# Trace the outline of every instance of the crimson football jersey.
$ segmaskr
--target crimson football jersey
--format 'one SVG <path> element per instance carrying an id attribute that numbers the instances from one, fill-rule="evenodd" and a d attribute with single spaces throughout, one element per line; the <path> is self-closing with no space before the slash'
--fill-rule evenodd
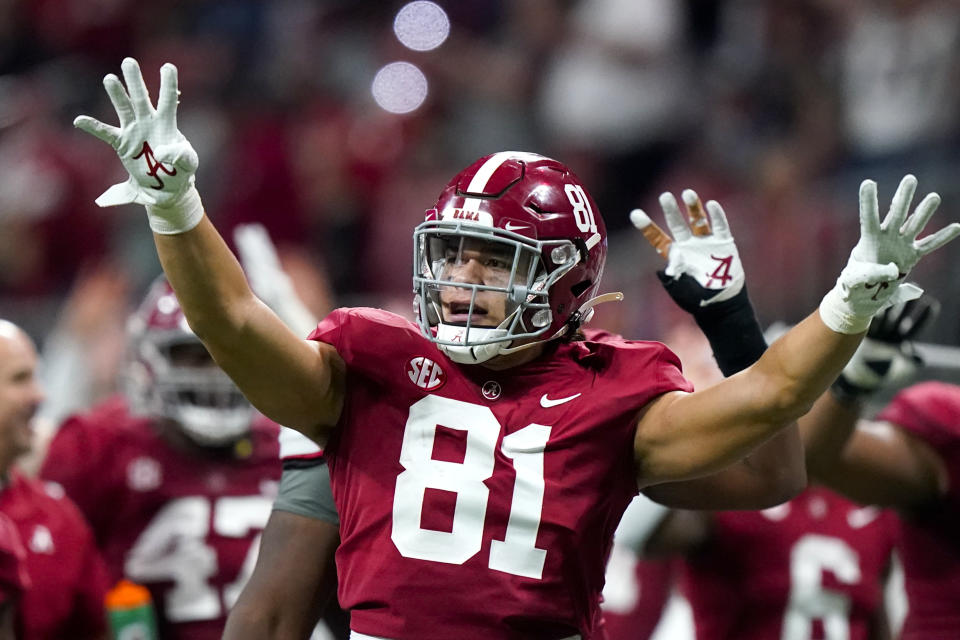
<path id="1" fill-rule="evenodd" d="M 19 598 L 30 584 L 26 566 L 26 551 L 22 543 L 16 524 L 7 516 L 0 511 L 0 605 Z"/>
<path id="2" fill-rule="evenodd" d="M 896 424 L 931 445 L 943 460 L 949 477 L 949 490 L 939 501 L 923 509 L 902 515 L 902 537 L 900 545 L 904 574 L 904 584 L 909 605 L 902 633 L 903 640 L 957 637 L 960 632 L 960 387 L 940 382 L 924 382 L 902 390 L 876 418 Z"/>
<path id="3" fill-rule="evenodd" d="M 89 639 L 99 637 L 106 629 L 104 599 L 108 586 L 107 573 L 94 541 L 90 528 L 77 508 L 57 487 L 50 487 L 13 471 L 9 477 L 9 484 L 0 491 L 0 509 L 15 525 L 26 552 L 25 565 L 29 586 L 24 593 L 18 609 L 18 638 L 25 640 L 61 640 L 65 638 Z"/>
<path id="4" fill-rule="evenodd" d="M 167 640 L 220 639 L 227 614 L 253 569 L 259 545 L 259 536 L 268 519 L 280 474 L 277 425 L 265 420 L 255 420 L 247 458 L 219 454 L 196 447 L 176 447 L 161 437 L 148 418 L 131 415 L 123 398 L 112 398 L 86 414 L 70 417 L 57 431 L 41 470 L 41 477 L 60 483 L 89 519 L 113 580 L 125 577 L 150 588 L 158 616 L 161 637 Z"/>
<path id="5" fill-rule="evenodd" d="M 341 544 L 337 553 L 340 603 L 351 612 L 351 628 L 360 633 L 400 640 L 558 639 L 573 636 L 594 637 L 606 562 L 616 525 L 637 489 L 633 444 L 638 410 L 659 395 L 672 390 L 691 390 L 674 355 L 661 343 L 614 340 L 550 345 L 545 355 L 521 367 L 498 371 L 481 366 L 458 366 L 421 335 L 417 326 L 397 315 L 373 309 L 339 309 L 328 316 L 309 337 L 334 345 L 347 366 L 346 397 L 339 426 L 325 448 L 341 523 Z"/>
<path id="6" fill-rule="evenodd" d="M 675 562 L 674 558 L 640 558 L 632 551 L 623 548 L 622 555 L 618 554 L 619 546 L 615 545 L 607 570 L 607 584 L 604 591 L 603 618 L 604 629 L 608 640 L 648 640 L 653 634 L 661 618 L 671 594 Z M 611 594 L 612 567 L 616 563 L 624 574 L 618 577 L 625 582 L 615 593 Z"/>
<path id="7" fill-rule="evenodd" d="M 814 638 L 868 640 L 878 607 L 882 604 L 884 581 L 897 535 L 897 517 L 890 511 L 860 506 L 824 488 L 811 487 L 789 502 L 763 511 L 727 511 L 714 513 L 710 539 L 683 562 L 681 585 L 692 607 L 698 640 L 810 640 Z"/>

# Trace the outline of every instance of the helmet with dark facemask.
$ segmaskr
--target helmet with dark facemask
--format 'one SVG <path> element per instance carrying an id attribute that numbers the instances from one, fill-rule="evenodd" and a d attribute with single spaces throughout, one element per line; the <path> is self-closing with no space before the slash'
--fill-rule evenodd
<path id="1" fill-rule="evenodd" d="M 171 420 L 192 440 L 201 446 L 224 446 L 233 443 L 249 432 L 254 413 L 252 407 L 230 378 L 218 367 L 188 324 L 174 292 L 162 276 L 153 283 L 144 301 L 128 321 L 128 356 L 124 374 L 124 388 L 133 412 Z"/>

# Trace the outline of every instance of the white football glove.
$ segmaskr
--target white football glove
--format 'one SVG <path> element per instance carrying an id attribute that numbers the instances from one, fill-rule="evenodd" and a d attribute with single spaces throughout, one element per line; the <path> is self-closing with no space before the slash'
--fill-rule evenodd
<path id="1" fill-rule="evenodd" d="M 113 185 L 95 200 L 98 205 L 104 207 L 133 203 L 146 205 L 151 229 L 160 234 L 182 233 L 196 226 L 204 215 L 199 195 L 194 185 L 198 161 L 196 152 L 177 127 L 176 118 L 178 96 L 176 67 L 168 62 L 160 69 L 161 81 L 157 107 L 153 107 L 137 61 L 128 57 L 123 60 L 121 66 L 126 86 L 112 73 L 104 77 L 103 84 L 119 118 L 119 127 L 110 126 L 88 116 L 78 116 L 74 121 L 75 126 L 109 144 L 115 149 L 130 177 L 124 182 Z"/>
<path id="2" fill-rule="evenodd" d="M 911 217 L 907 213 L 917 185 L 915 176 L 907 175 L 902 180 L 894 196 L 887 217 L 880 223 L 876 184 L 873 180 L 865 180 L 860 186 L 860 218 L 861 236 L 835 286 L 824 298 L 819 309 L 823 322 L 834 331 L 845 334 L 861 333 L 867 329 L 873 316 L 888 305 L 917 298 L 923 290 L 911 284 L 900 284 L 910 271 L 923 256 L 942 246 L 960 234 L 960 223 L 954 223 L 920 240 L 916 239 L 940 203 L 940 197 L 935 193 L 929 193 L 920 203 Z"/>
<path id="3" fill-rule="evenodd" d="M 689 223 L 682 213 L 673 194 L 666 192 L 661 195 L 659 201 L 672 236 L 672 240 L 640 209 L 633 210 L 630 215 L 631 222 L 668 261 L 664 274 L 675 281 L 686 275 L 692 277 L 701 287 L 717 293 L 698 301 L 702 308 L 737 296 L 743 287 L 745 279 L 744 270 L 723 209 L 718 202 L 711 200 L 706 203 L 706 209 L 709 214 L 709 223 L 696 193 L 690 189 L 682 191 L 682 197 L 689 213 Z"/>
<path id="4" fill-rule="evenodd" d="M 275 248 L 264 226 L 258 223 L 237 225 L 234 231 L 234 238 L 243 268 L 254 292 L 262 300 L 298 335 L 305 336 L 316 327 L 318 320 L 306 307 L 295 292 L 292 281 L 282 267 Z"/>

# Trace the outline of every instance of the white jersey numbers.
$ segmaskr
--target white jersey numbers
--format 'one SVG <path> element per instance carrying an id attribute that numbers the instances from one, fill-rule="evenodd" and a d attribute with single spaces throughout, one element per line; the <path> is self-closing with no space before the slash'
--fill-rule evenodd
<path id="1" fill-rule="evenodd" d="M 791 589 L 781 636 L 781 640 L 810 640 L 813 632 L 812 620 L 822 620 L 825 640 L 850 640 L 849 616 L 851 604 L 849 596 L 823 587 L 822 576 L 824 571 L 830 571 L 840 583 L 857 584 L 862 580 L 858 553 L 841 539 L 821 535 L 809 534 L 802 537 L 794 546 L 791 552 Z"/>
<path id="2" fill-rule="evenodd" d="M 492 476 L 494 465 L 494 451 L 500 427 L 490 408 L 435 396 L 428 396 L 412 405 L 405 428 L 400 461 L 405 470 L 397 478 L 394 501 L 392 538 L 398 550 L 406 557 L 456 564 L 461 564 L 480 551 L 489 490 L 483 481 Z M 425 495 L 428 487 L 457 493 L 452 532 L 421 529 L 421 517 Z M 466 431 L 466 448 L 463 463 L 433 460 L 432 455 L 437 424 Z"/>
<path id="3" fill-rule="evenodd" d="M 406 424 L 400 458 L 404 470 L 397 479 L 394 497 L 392 539 L 399 552 L 405 557 L 461 565 L 481 550 L 490 488 L 483 482 L 493 476 L 496 444 L 502 427 L 489 407 L 437 396 L 427 396 L 412 405 Z M 542 513 L 544 490 L 544 451 L 552 427 L 532 424 L 503 438 L 501 452 L 512 461 L 516 474 L 505 540 L 492 540 L 488 567 L 495 570 L 537 579 L 541 577 L 547 550 L 535 547 Z M 450 532 L 422 528 L 421 519 L 427 488 L 456 493 L 456 498 L 452 526 Z M 439 425 L 466 432 L 466 445 L 463 463 L 433 460 L 434 438 Z"/>
<path id="4" fill-rule="evenodd" d="M 253 569 L 259 548 L 259 533 L 265 527 L 272 505 L 270 497 L 258 496 L 219 497 L 214 503 L 206 496 L 189 496 L 172 500 L 157 513 L 128 553 L 124 573 L 132 580 L 147 583 L 171 581 L 173 585 L 164 596 L 164 606 L 167 618 L 172 622 L 200 621 L 218 618 L 234 604 Z M 258 533 L 251 543 L 241 571 L 234 582 L 223 587 L 222 593 L 210 583 L 220 569 L 216 552 L 207 539 L 212 535 L 236 538 L 246 537 L 252 530 Z"/>

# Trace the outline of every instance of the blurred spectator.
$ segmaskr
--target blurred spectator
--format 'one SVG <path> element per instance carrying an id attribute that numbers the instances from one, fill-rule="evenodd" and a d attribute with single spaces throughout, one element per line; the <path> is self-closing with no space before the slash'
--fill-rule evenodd
<path id="1" fill-rule="evenodd" d="M 106 629 L 104 598 L 108 584 L 103 562 L 95 546 L 92 532 L 77 508 L 62 492 L 23 475 L 16 467 L 16 461 L 31 450 L 32 442 L 31 422 L 39 407 L 44 395 L 36 376 L 37 356 L 32 341 L 19 327 L 5 320 L 0 320 L 0 474 L 4 479 L 0 497 L 0 511 L 13 521 L 26 548 L 26 570 L 30 583 L 18 605 L 18 637 L 28 640 L 55 640 L 65 638 L 103 640 Z"/>
<path id="2" fill-rule="evenodd" d="M 62 295 L 78 267 L 104 254 L 109 240 L 103 222 L 107 214 L 94 205 L 91 198 L 96 196 L 86 179 L 94 156 L 87 142 L 64 133 L 63 126 L 57 120 L 56 91 L 51 91 L 46 78 L 38 74 L 21 76 L 6 86 L 7 115 L 16 125 L 0 130 L 0 296 L 21 297 Z"/>
<path id="3" fill-rule="evenodd" d="M 753 288 L 759 311 L 769 318 L 795 318 L 835 265 L 796 278 L 793 246 L 816 247 L 842 241 L 856 229 L 837 226 L 836 207 L 848 207 L 852 183 L 908 167 L 948 199 L 955 191 L 957 109 L 958 5 L 946 0 L 864 2 L 727 0 L 718 4 L 661 0 L 437 0 L 449 16 L 451 34 L 436 50 L 407 49 L 392 32 L 392 19 L 402 3 L 219 0 L 171 5 L 159 19 L 151 7 L 126 0 L 62 2 L 39 0 L 0 8 L 0 305 L 35 337 L 46 335 L 78 269 L 106 259 L 121 265 L 135 290 L 146 286 L 157 270 L 150 235 L 132 214 L 103 225 L 110 213 L 94 206 L 91 174 L 110 161 L 108 151 L 70 130 L 72 114 L 109 109 L 95 81 L 129 53 L 152 67 L 167 59 L 179 64 L 181 87 L 195 98 L 179 115 L 181 127 L 205 161 L 199 172 L 209 212 L 223 228 L 250 221 L 268 226 L 286 266 L 327 269 L 340 300 L 373 303 L 407 294 L 410 257 L 393 235 L 401 220 L 417 220 L 442 182 L 447 169 L 499 148 L 527 149 L 563 157 L 594 189 L 616 245 L 630 208 L 649 205 L 660 190 L 681 183 L 717 194 L 735 214 L 733 224 L 746 241 L 744 260 L 778 274 Z M 379 67 L 394 60 L 416 64 L 427 77 L 429 94 L 419 110 L 401 115 L 385 112 L 371 99 L 371 82 Z M 960 281 L 949 278 L 940 255 L 921 266 L 916 276 L 944 292 L 944 316 L 960 314 Z M 600 311 L 627 333 L 660 322 L 639 308 Z M 957 327 L 941 325 L 933 333 L 939 341 L 960 341 Z M 641 296 L 643 285 L 627 283 L 627 289 Z"/>
<path id="4" fill-rule="evenodd" d="M 882 2 L 852 2 L 842 9 L 845 31 L 840 48 L 840 84 L 838 91 L 842 106 L 842 119 L 849 158 L 854 168 L 865 165 L 879 181 L 888 177 L 881 172 L 899 172 L 905 164 L 918 172 L 936 171 L 946 160 L 955 165 L 959 157 L 955 148 L 960 101 L 958 54 L 960 50 L 960 8 L 956 3 L 942 0 L 886 0 Z"/>
<path id="5" fill-rule="evenodd" d="M 688 38 L 686 5 L 668 0 L 580 0 L 569 14 L 569 26 L 558 40 L 554 56 L 544 71 L 537 103 L 545 132 L 559 156 L 577 158 L 580 151 L 595 159 L 601 179 L 597 199 L 603 209 L 629 211 L 668 165 L 677 149 L 692 132 L 702 105 L 696 98 L 698 87 Z M 608 226 L 613 229 L 626 227 L 625 218 L 607 213 Z"/>

